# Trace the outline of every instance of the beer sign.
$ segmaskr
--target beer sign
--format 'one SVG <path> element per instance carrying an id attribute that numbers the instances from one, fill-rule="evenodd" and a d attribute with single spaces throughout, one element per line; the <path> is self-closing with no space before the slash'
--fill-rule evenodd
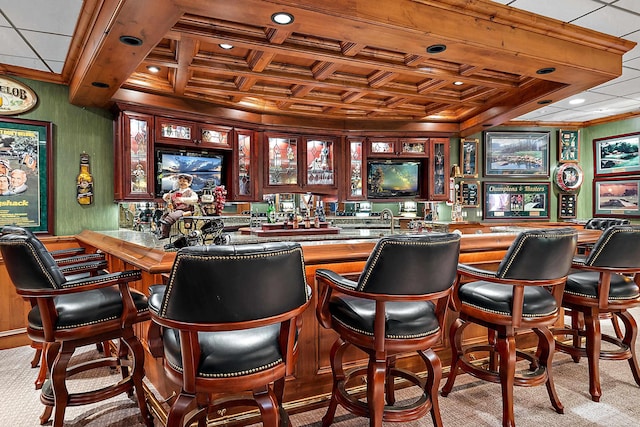
<path id="1" fill-rule="evenodd" d="M 0 76 L 0 115 L 14 115 L 24 113 L 35 107 L 37 103 L 37 96 L 31 88 L 20 82 L 4 76 Z"/>

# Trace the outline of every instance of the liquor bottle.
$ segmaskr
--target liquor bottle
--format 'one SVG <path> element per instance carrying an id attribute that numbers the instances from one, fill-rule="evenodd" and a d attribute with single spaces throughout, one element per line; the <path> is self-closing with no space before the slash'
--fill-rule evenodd
<path id="1" fill-rule="evenodd" d="M 80 156 L 80 172 L 77 177 L 77 202 L 82 205 L 89 205 L 93 203 L 93 178 L 90 172 L 90 168 L 89 155 L 83 152 Z"/>
<path id="2" fill-rule="evenodd" d="M 274 201 L 269 201 L 268 207 L 267 210 L 267 217 L 268 223 L 275 223 L 276 221 L 276 217 L 275 208 L 273 202 Z"/>

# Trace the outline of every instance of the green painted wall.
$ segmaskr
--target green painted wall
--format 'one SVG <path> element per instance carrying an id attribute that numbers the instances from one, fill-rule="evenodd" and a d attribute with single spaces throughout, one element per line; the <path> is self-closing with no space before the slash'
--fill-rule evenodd
<path id="1" fill-rule="evenodd" d="M 54 235 L 73 235 L 85 229 L 102 230 L 112 230 L 118 228 L 118 206 L 113 200 L 113 115 L 106 110 L 79 107 L 69 104 L 69 91 L 67 86 L 17 78 L 22 82 L 32 88 L 38 97 L 37 107 L 27 113 L 11 117 L 51 122 L 53 126 L 53 163 L 55 179 L 53 183 L 48 183 L 54 187 Z M 79 172 L 79 164 L 80 154 L 84 151 L 90 155 L 95 195 L 93 205 L 81 206 L 76 201 L 76 177 Z"/>
<path id="2" fill-rule="evenodd" d="M 579 212 L 589 212 L 583 217 L 588 218 L 592 213 L 593 187 L 594 169 L 593 164 L 594 160 L 593 145 L 592 141 L 595 139 L 636 132 L 640 132 L 640 117 L 634 118 L 606 124 L 594 126 L 582 129 L 580 137 L 581 138 L 580 163 L 585 173 L 585 180 L 578 197 L 578 206 Z"/>

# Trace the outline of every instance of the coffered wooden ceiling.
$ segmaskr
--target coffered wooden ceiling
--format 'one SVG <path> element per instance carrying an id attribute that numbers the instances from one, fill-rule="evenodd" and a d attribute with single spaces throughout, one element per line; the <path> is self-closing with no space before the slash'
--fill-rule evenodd
<path id="1" fill-rule="evenodd" d="M 621 74 L 622 57 L 635 43 L 483 0 L 321 0 L 86 0 L 77 34 L 82 41 L 75 49 L 74 69 L 69 71 L 70 101 L 76 105 L 106 107 L 115 101 L 157 105 L 215 113 L 220 116 L 282 126 L 318 126 L 358 130 L 394 129 L 438 131 L 465 136 L 509 120 L 612 79 Z M 275 12 L 289 12 L 295 19 L 290 25 L 277 25 L 270 19 Z M 142 43 L 138 47 L 122 43 L 122 36 L 138 38 Z M 428 46 L 445 45 L 447 50 L 436 54 L 427 53 Z M 149 65 L 161 68 L 158 73 L 149 72 Z M 539 74 L 543 69 L 556 69 L 549 74 Z M 222 49 L 221 44 L 233 45 L 232 49 Z"/>

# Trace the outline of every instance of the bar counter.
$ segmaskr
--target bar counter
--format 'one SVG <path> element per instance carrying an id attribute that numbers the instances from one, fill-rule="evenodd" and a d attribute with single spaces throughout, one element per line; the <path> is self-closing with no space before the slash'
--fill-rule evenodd
<path id="1" fill-rule="evenodd" d="M 329 268 L 341 274 L 357 278 L 380 234 L 387 235 L 388 231 L 377 230 L 368 234 L 354 231 L 325 239 L 313 239 L 300 242 L 303 250 L 307 280 L 313 290 L 311 308 L 304 313 L 302 331 L 299 337 L 300 352 L 295 375 L 288 379 L 285 389 L 285 408 L 292 413 L 311 409 L 328 403 L 331 389 L 331 370 L 329 360 L 330 349 L 336 338 L 335 334 L 322 328 L 316 320 L 315 309 L 317 290 L 314 278 L 316 268 Z M 142 280 L 135 285 L 138 290 L 148 294 L 148 286 L 165 281 L 176 254 L 162 250 L 164 243 L 151 234 L 122 230 L 106 232 L 97 232 L 86 230 L 76 236 L 77 242 L 91 251 L 99 250 L 105 253 L 111 270 L 142 269 Z M 517 227 L 508 232 L 473 234 L 462 234 L 460 261 L 487 267 L 495 265 L 500 260 L 519 231 Z M 162 423 L 166 422 L 166 405 L 161 403 L 178 389 L 163 375 L 162 360 L 154 359 L 148 352 L 145 366 L 146 374 L 157 391 L 147 390 L 153 411 Z M 239 425 L 256 421 L 257 412 L 250 411 L 238 414 L 228 414 L 212 424 L 229 423 Z M 419 358 L 413 354 L 398 356 L 398 366 L 417 372 L 423 372 L 424 368 Z M 450 361 L 448 338 L 445 333 L 442 343 L 435 349 L 442 361 L 446 374 Z M 466 343 L 486 341 L 486 334 L 481 327 L 468 327 Z M 594 230 L 585 230 L 577 226 L 580 243 L 594 242 L 602 232 Z M 269 239 L 232 233 L 231 243 L 252 243 Z M 356 361 L 363 360 L 365 354 L 351 348 L 344 360 Z M 146 346 L 146 326 L 141 326 L 136 332 Z M 447 328 L 456 319 L 456 312 L 449 312 L 447 320 Z M 281 240 L 288 237 L 277 237 Z"/>

